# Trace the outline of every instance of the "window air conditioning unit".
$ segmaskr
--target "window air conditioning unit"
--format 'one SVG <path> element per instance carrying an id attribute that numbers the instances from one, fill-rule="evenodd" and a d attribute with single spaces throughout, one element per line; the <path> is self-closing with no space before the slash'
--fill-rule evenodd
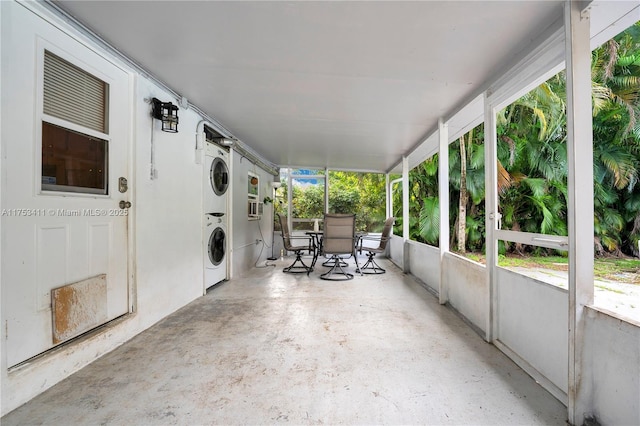
<path id="1" fill-rule="evenodd" d="M 263 202 L 258 202 L 260 201 L 250 199 L 248 202 L 248 217 L 251 219 L 260 219 L 263 213 L 263 209 L 264 205 Z"/>

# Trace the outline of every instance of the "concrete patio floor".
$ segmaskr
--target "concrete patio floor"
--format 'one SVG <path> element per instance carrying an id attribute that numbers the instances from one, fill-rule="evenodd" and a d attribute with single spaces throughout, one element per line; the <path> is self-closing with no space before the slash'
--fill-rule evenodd
<path id="1" fill-rule="evenodd" d="M 309 276 L 285 274 L 281 270 L 292 259 L 276 260 L 275 267 L 255 268 L 212 289 L 205 295 L 1 419 L 2 426 L 49 424 L 62 425 L 269 424 L 282 423 L 299 424 L 566 425 L 566 408 L 492 345 L 486 343 L 451 310 L 438 304 L 437 299 L 412 278 L 384 259 L 380 261 L 388 273 L 354 278 L 346 282 L 321 281 L 317 276 L 326 268 L 320 267 Z"/>

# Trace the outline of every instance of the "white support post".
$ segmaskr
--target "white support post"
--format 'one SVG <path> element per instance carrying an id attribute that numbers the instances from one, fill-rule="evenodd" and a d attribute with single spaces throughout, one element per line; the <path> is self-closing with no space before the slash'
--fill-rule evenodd
<path id="1" fill-rule="evenodd" d="M 591 60 L 589 11 L 587 2 L 567 1 L 565 5 L 565 15 L 564 20 L 566 39 L 567 122 L 568 192 L 569 274 L 569 342 L 568 415 L 570 424 L 582 424 L 590 398 L 587 394 L 591 388 L 583 374 L 584 318 L 584 306 L 593 303 L 594 289 L 593 273 L 594 257 L 593 243 L 594 229 L 593 184 L 593 151 L 591 95 Z"/>
<path id="2" fill-rule="evenodd" d="M 439 293 L 439 304 L 445 304 L 448 300 L 448 293 L 446 276 L 446 272 L 444 266 L 444 259 L 445 253 L 449 252 L 449 241 L 450 237 L 449 222 L 449 167 L 448 134 L 448 124 L 439 119 L 438 123 L 439 139 L 439 166 L 438 171 L 439 191 L 438 195 L 439 199 L 439 215 L 440 213 L 439 238 L 440 268 Z"/>
<path id="3" fill-rule="evenodd" d="M 402 160 L 402 201 L 403 223 L 403 271 L 406 273 L 410 272 L 409 263 L 408 242 L 410 238 L 410 228 L 409 205 L 409 174 L 408 157 L 403 155 Z"/>
<path id="4" fill-rule="evenodd" d="M 293 189 L 292 184 L 293 180 L 291 174 L 292 169 L 289 166 L 287 176 L 287 194 L 288 198 L 287 201 L 288 205 L 287 218 L 287 225 L 290 231 L 293 230 L 292 217 L 292 201 Z"/>
<path id="5" fill-rule="evenodd" d="M 324 212 L 327 213 L 329 212 L 329 169 L 325 167 L 324 191 Z"/>
<path id="6" fill-rule="evenodd" d="M 500 215 L 498 208 L 497 179 L 497 146 L 496 113 L 495 109 L 489 102 L 485 93 L 484 100 L 484 126 L 485 138 L 484 142 L 485 154 L 485 198 L 486 260 L 486 280 L 487 288 L 485 338 L 486 342 L 493 342 L 497 337 L 497 289 L 495 277 L 498 254 L 498 243 L 496 236 Z"/>
<path id="7" fill-rule="evenodd" d="M 409 176 L 408 157 L 404 156 L 402 158 L 402 191 L 403 213 L 403 239 L 406 241 L 410 239 L 409 224 L 410 219 L 409 216 Z"/>
<path id="8" fill-rule="evenodd" d="M 233 263 L 235 255 L 233 249 L 234 245 L 233 232 L 231 232 L 234 226 L 233 214 L 230 214 L 232 207 L 227 209 L 227 226 L 226 239 L 227 255 L 225 260 L 227 273 L 226 278 L 228 281 L 235 277 Z M 229 158 L 228 169 L 229 183 L 225 197 L 227 197 L 227 206 L 233 206 L 233 195 L 235 191 L 232 176 L 234 176 L 234 167 L 236 152 L 234 149 L 229 149 Z M 205 284 L 203 291 L 203 295 L 206 295 L 207 289 Z M 137 298 L 137 292 L 133 291 Z"/>
<path id="9" fill-rule="evenodd" d="M 389 173 L 385 173 L 385 204 L 386 216 L 384 217 L 389 217 L 393 214 L 392 209 L 391 203 L 392 195 L 392 190 L 391 186 Z"/>

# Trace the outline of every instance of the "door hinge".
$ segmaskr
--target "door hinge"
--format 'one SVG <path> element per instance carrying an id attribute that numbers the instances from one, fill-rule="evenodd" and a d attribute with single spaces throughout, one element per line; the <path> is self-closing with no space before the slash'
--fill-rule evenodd
<path id="1" fill-rule="evenodd" d="M 5 320 L 5 340 L 8 340 L 8 320 Z"/>

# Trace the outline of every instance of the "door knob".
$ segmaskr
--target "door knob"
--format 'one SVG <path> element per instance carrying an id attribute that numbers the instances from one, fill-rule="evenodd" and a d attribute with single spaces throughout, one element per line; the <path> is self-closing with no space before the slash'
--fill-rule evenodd
<path id="1" fill-rule="evenodd" d="M 119 207 L 122 209 L 126 209 L 130 208 L 132 204 L 130 203 L 132 202 L 128 201 L 121 200 L 119 203 Z"/>

